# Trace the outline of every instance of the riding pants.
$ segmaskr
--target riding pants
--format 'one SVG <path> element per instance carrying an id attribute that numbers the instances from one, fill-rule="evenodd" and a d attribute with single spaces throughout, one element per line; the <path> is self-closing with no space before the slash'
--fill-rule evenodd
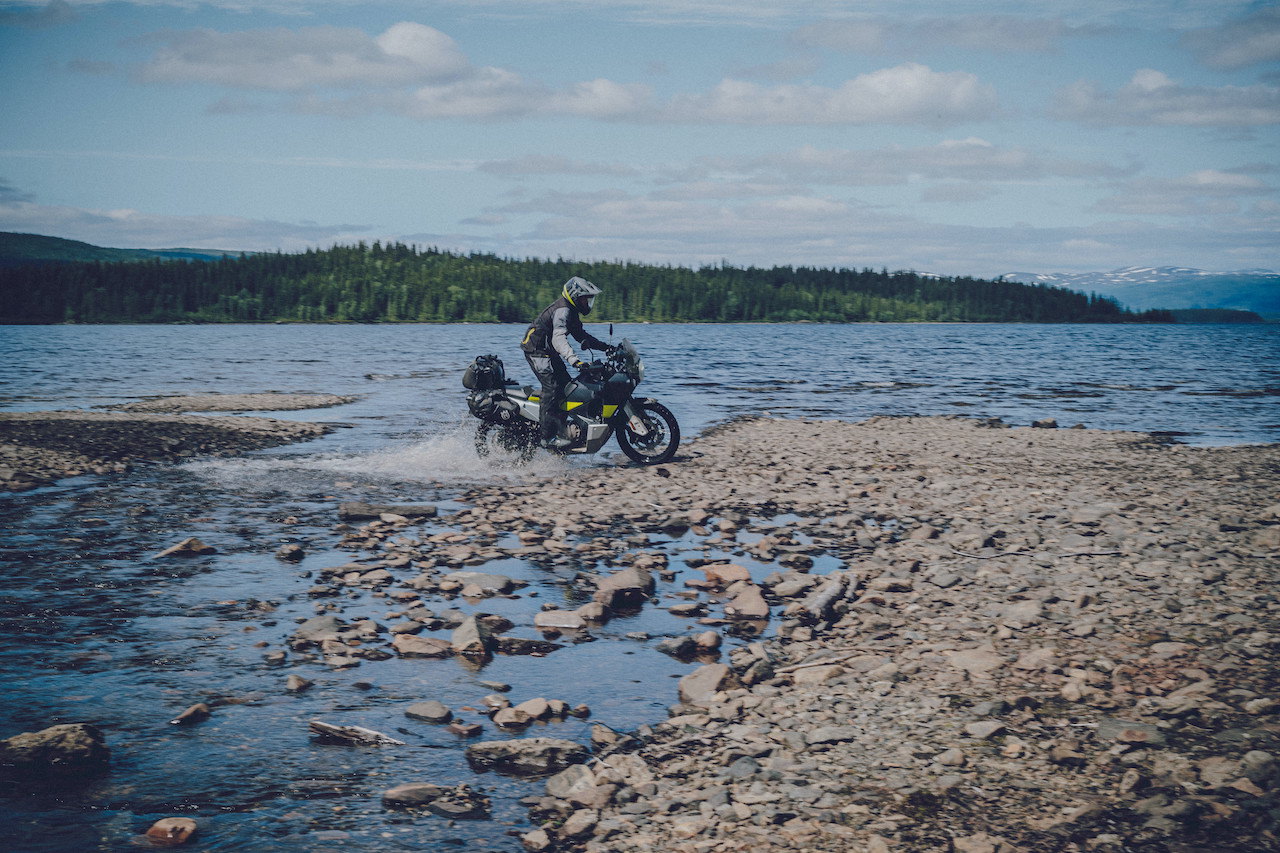
<path id="1" fill-rule="evenodd" d="M 531 354 L 526 352 L 525 357 L 541 384 L 540 417 L 540 437 L 544 442 L 555 438 L 562 422 L 561 405 L 564 399 L 564 389 L 570 378 L 564 361 L 556 355 Z"/>

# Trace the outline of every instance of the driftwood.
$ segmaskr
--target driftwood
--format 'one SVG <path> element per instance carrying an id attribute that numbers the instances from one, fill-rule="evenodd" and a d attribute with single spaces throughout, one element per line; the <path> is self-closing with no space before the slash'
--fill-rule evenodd
<path id="1" fill-rule="evenodd" d="M 315 720 L 309 722 L 310 733 L 317 739 L 323 742 L 340 743 L 350 745 L 405 745 L 405 742 L 395 739 L 376 731 L 358 726 L 350 726 L 334 725 Z"/>
<path id="2" fill-rule="evenodd" d="M 835 601 L 841 598 L 845 590 L 845 577 L 842 575 L 831 578 L 816 591 L 804 600 L 803 607 L 812 618 L 819 620 L 823 620 L 829 617 Z M 852 582 L 856 584 L 856 579 Z"/>

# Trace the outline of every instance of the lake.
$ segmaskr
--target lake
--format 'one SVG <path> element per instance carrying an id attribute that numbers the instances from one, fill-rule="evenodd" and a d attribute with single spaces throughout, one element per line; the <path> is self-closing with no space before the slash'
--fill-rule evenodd
<path id="1" fill-rule="evenodd" d="M 315 607 L 306 594 L 316 568 L 346 563 L 353 554 L 336 548 L 336 500 L 431 502 L 451 511 L 461 490 L 476 484 L 623 461 L 619 452 L 565 462 L 540 455 L 528 468 L 476 458 L 459 374 L 475 353 L 497 353 L 519 381 L 532 379 L 516 345 L 524 327 L 491 325 L 0 327 L 0 409 L 31 410 L 104 406 L 156 395 L 204 392 L 316 392 L 359 396 L 358 402 L 330 409 L 268 414 L 344 425 L 320 440 L 231 458 L 140 468 L 123 476 L 78 478 L 27 493 L 0 496 L 0 680 L 0 738 L 70 720 L 101 725 L 114 754 L 109 775 L 54 790 L 0 785 L 0 834 L 14 851 L 133 850 L 132 838 L 161 816 L 193 815 L 201 824 L 200 850 L 353 851 L 521 850 L 517 834 L 530 828 L 519 798 L 542 792 L 542 783 L 470 771 L 458 737 L 402 715 L 407 704 L 435 697 L 453 708 L 479 703 L 493 680 L 510 683 L 515 700 L 537 696 L 589 704 L 593 718 L 540 725 L 529 733 L 585 741 L 595 720 L 624 730 L 662 719 L 675 697 L 674 679 L 691 667 L 653 649 L 656 638 L 689 631 L 689 624 L 657 607 L 609 623 L 590 641 L 538 658 L 500 656 L 479 671 L 453 661 L 389 660 L 333 672 L 319 663 L 278 666 L 264 660 Z M 1001 418 L 1015 425 L 1052 417 L 1060 424 L 1169 433 L 1190 444 L 1215 445 L 1280 441 L 1280 326 L 794 325 L 624 325 L 613 331 L 634 341 L 647 362 L 645 392 L 670 406 L 688 436 L 736 416 L 754 414 L 856 420 L 879 414 L 946 414 Z M 385 811 L 380 792 L 407 781 L 471 782 L 494 798 L 494 821 L 467 822 Z M 539 597 L 431 604 L 508 616 L 529 637 L 535 604 L 568 596 L 564 574 L 514 557 L 484 566 L 527 581 Z M 354 749 L 313 745 L 306 734 L 308 719 L 367 726 L 407 740 L 407 747 Z M 193 534 L 218 548 L 218 554 L 175 563 L 149 559 L 162 548 Z M 342 601 L 349 618 L 385 618 L 395 605 L 362 593 Z M 197 700 L 218 704 L 210 721 L 189 728 L 167 722 Z M 706 555 L 655 535 L 682 579 L 687 558 Z M 285 541 L 305 544 L 309 556 L 298 566 L 273 557 Z M 317 682 L 306 694 L 286 693 L 283 679 L 294 672 Z M 818 573 L 839 567 L 835 560 L 819 560 Z M 437 521 L 425 533 L 450 529 Z"/>

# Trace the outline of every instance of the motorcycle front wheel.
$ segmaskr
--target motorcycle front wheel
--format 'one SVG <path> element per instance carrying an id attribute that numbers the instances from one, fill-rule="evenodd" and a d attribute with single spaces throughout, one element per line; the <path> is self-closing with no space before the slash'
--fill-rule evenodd
<path id="1" fill-rule="evenodd" d="M 680 440 L 680 428 L 673 414 L 663 405 L 654 401 L 633 401 L 632 406 L 643 423 L 644 433 L 634 430 L 629 420 L 622 420 L 616 431 L 618 443 L 625 455 L 635 462 L 648 465 L 665 463 L 675 456 Z"/>

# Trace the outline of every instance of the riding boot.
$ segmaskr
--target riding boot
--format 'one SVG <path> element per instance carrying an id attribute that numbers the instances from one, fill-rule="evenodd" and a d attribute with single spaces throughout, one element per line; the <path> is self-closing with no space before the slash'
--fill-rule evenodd
<path id="1" fill-rule="evenodd" d="M 539 415 L 540 443 L 543 447 L 558 449 L 569 446 L 572 442 L 567 439 L 559 437 L 562 422 L 559 414 L 549 404 L 544 396 Z"/>

